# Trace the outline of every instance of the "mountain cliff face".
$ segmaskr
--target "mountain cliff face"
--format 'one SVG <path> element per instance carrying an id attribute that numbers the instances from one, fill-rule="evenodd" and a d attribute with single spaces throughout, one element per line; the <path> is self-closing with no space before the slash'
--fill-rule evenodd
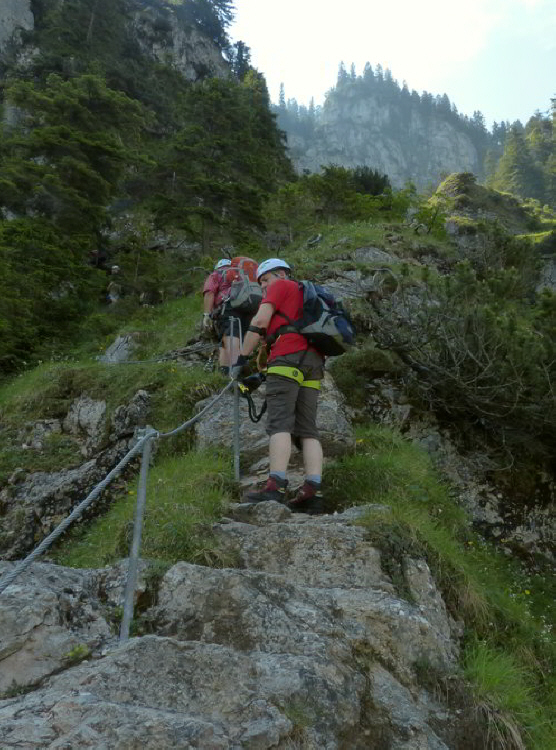
<path id="1" fill-rule="evenodd" d="M 14 34 L 18 34 L 21 30 L 32 30 L 34 25 L 34 20 L 31 8 L 31 0 L 4 0 L 0 6 L 0 53 L 4 50 L 5 46 L 13 39 Z"/>
<path id="2" fill-rule="evenodd" d="M 313 134 L 308 136 L 288 131 L 290 154 L 298 171 L 318 172 L 322 165 L 334 164 L 345 167 L 368 166 L 388 175 L 393 187 L 401 187 L 410 179 L 420 188 L 424 188 L 430 184 L 436 185 L 446 173 L 459 172 L 481 173 L 480 158 L 477 149 L 467 134 L 433 111 L 428 116 L 414 106 L 406 113 L 397 102 L 380 102 L 374 97 L 361 98 L 356 91 L 348 88 L 328 95 Z"/>
<path id="3" fill-rule="evenodd" d="M 194 81 L 206 76 L 225 78 L 230 74 L 228 65 L 223 59 L 219 48 L 209 39 L 193 27 L 184 27 L 172 7 L 161 4 L 145 8 L 143 2 L 136 2 L 132 17 L 132 33 L 145 55 L 162 64 L 169 64 L 187 80 Z M 162 22 L 164 33 L 159 33 Z"/>
<path id="4" fill-rule="evenodd" d="M 141 0 L 131 0 L 126 6 L 128 34 L 139 47 L 145 56 L 156 62 L 171 66 L 188 80 L 193 81 L 208 75 L 223 78 L 229 75 L 229 65 L 223 58 L 218 46 L 194 27 L 185 25 L 179 18 L 173 6 L 156 0 L 147 4 Z M 29 57 L 24 54 L 26 46 L 22 39 L 21 31 L 33 31 L 37 27 L 32 0 L 3 0 L 0 6 L 0 58 L 4 57 L 7 51 L 15 45 L 17 52 L 17 65 L 24 66 Z M 46 0 L 43 7 L 48 11 L 54 9 L 60 4 L 59 0 Z"/>

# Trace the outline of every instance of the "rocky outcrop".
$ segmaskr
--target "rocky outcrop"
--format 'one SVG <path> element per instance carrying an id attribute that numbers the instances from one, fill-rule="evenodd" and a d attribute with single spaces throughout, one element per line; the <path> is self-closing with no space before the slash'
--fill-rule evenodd
<path id="1" fill-rule="evenodd" d="M 118 335 L 114 342 L 109 346 L 103 354 L 98 356 L 97 358 L 100 362 L 114 364 L 118 364 L 129 360 L 137 347 L 137 343 L 133 334 L 127 334 L 123 335 Z"/>
<path id="2" fill-rule="evenodd" d="M 353 509 L 340 515 L 317 517 L 294 515 L 282 505 L 266 503 L 256 506 L 234 506 L 215 530 L 225 545 L 236 552 L 237 567 L 218 570 L 181 562 L 170 568 L 159 584 L 158 601 L 139 618 L 140 632 L 149 632 L 122 645 L 114 639 L 112 607 L 122 590 L 124 566 L 96 571 L 71 571 L 55 566 L 35 564 L 1 594 L 5 614 L 0 631 L 0 662 L 13 676 L 0 703 L 0 730 L 3 748 L 57 746 L 125 749 L 140 743 L 143 748 L 263 748 L 445 750 L 460 747 L 452 738 L 463 735 L 466 710 L 451 708 L 419 681 L 424 665 L 430 674 L 455 678 L 460 629 L 450 618 L 424 560 L 405 558 L 406 595 L 399 593 L 382 566 L 380 552 L 372 547 L 358 522 L 368 509 Z M 12 566 L 0 563 L 0 575 Z"/>
<path id="3" fill-rule="evenodd" d="M 230 75 L 229 67 L 217 45 L 193 26 L 189 26 L 180 20 L 173 5 L 163 2 L 152 2 L 146 3 L 141 0 L 132 0 L 127 4 L 129 31 L 130 35 L 145 56 L 163 65 L 169 65 L 190 81 L 195 81 L 208 76 L 225 77 Z M 0 56 L 13 41 L 18 48 L 18 65 L 23 67 L 32 60 L 34 52 L 22 45 L 21 30 L 31 31 L 35 27 L 31 0 L 2 0 L 0 7 Z M 51 6 L 64 5 L 58 0 L 46 0 L 46 4 Z"/>
<path id="4" fill-rule="evenodd" d="M 0 600 L 0 694 L 4 695 L 10 691 L 16 691 L 36 684 L 46 677 L 66 668 L 77 655 L 88 655 L 110 637 L 111 631 L 107 621 L 100 613 L 89 572 L 62 568 L 45 564 L 35 564 L 32 569 L 10 586 Z M 0 573 L 7 573 L 11 566 L 3 562 L 0 566 Z"/>
<path id="5" fill-rule="evenodd" d="M 19 575 L 0 597 L 0 693 L 2 697 L 40 684 L 45 678 L 58 673 L 89 657 L 98 658 L 117 642 L 118 619 L 127 577 L 127 560 L 117 565 L 98 570 L 79 570 L 46 563 L 35 563 Z M 135 601 L 140 601 L 147 591 L 147 573 L 150 566 L 142 560 L 139 567 Z M 12 563 L 0 563 L 0 580 L 13 569 Z"/>
<path id="6" fill-rule="evenodd" d="M 179 20 L 173 7 L 167 3 L 155 4 L 148 6 L 141 2 L 136 2 L 132 17 L 132 35 L 145 55 L 164 65 L 170 65 L 188 80 L 193 81 L 210 76 L 226 78 L 230 75 L 229 67 L 223 58 L 220 49 L 206 36 L 193 27 L 187 27 Z"/>
<path id="7" fill-rule="evenodd" d="M 34 27 L 34 19 L 31 7 L 31 0 L 3 0 L 0 4 L 0 54 L 4 51 L 8 44 L 13 41 L 17 42 L 20 38 L 20 34 L 22 30 L 32 30 Z"/>
<path id="8" fill-rule="evenodd" d="M 361 100 L 358 91 L 347 88 L 340 93 L 333 92 L 327 96 L 313 134 L 307 138 L 294 133 L 288 133 L 288 146 L 297 171 L 319 172 L 322 165 L 334 164 L 348 168 L 366 166 L 388 175 L 393 186 L 400 189 L 410 179 L 421 189 L 431 184 L 438 184 L 445 173 L 458 172 L 480 173 L 479 155 L 471 139 L 451 122 L 432 112 L 427 116 L 415 108 L 407 118 L 396 103 L 379 102 L 371 96 Z"/>
<path id="9" fill-rule="evenodd" d="M 536 291 L 541 292 L 545 289 L 556 293 L 556 258 L 547 256 L 542 258 L 542 267 L 539 284 L 537 286 Z"/>
<path id="10" fill-rule="evenodd" d="M 83 500 L 88 494 L 126 454 L 134 442 L 137 429 L 145 425 L 150 405 L 150 396 L 140 389 L 128 403 L 117 406 L 110 418 L 106 417 L 106 402 L 92 399 L 85 394 L 73 401 L 64 420 L 43 420 L 25 425 L 19 436 L 22 445 L 28 450 L 42 451 L 46 435 L 53 433 L 71 436 L 85 461 L 78 465 L 58 471 L 26 472 L 22 469 L 15 470 L 5 486 L 0 488 L 0 516 L 2 520 L 2 532 L 0 536 L 0 558 L 14 559 L 31 551 L 40 541 L 54 530 L 79 501 Z M 99 496 L 83 514 L 83 518 L 94 516 L 111 503 L 110 488 Z"/>
<path id="11" fill-rule="evenodd" d="M 526 500 L 514 498 L 511 492 L 501 490 L 492 483 L 489 471 L 492 467 L 488 455 L 482 451 L 464 452 L 457 448 L 458 432 L 441 425 L 433 413 L 424 413 L 410 401 L 401 384 L 386 377 L 373 379 L 367 389 L 367 415 L 374 421 L 397 428 L 429 454 L 437 469 L 449 484 L 460 505 L 465 508 L 474 527 L 479 533 L 490 540 L 507 555 L 514 554 L 521 559 L 543 559 L 550 565 L 556 560 L 556 488 L 553 478 L 547 473 L 539 472 L 534 490 Z"/>

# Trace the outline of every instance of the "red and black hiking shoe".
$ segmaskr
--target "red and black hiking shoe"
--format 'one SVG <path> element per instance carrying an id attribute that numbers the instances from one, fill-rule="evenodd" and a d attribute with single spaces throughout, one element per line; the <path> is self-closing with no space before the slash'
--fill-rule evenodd
<path id="1" fill-rule="evenodd" d="M 259 491 L 248 492 L 244 497 L 244 502 L 256 503 L 268 501 L 274 501 L 285 504 L 286 500 L 286 493 L 288 482 L 285 478 L 284 480 L 274 476 L 270 476 L 267 481 L 265 487 Z"/>
<path id="2" fill-rule="evenodd" d="M 293 512 L 305 513 L 309 515 L 316 515 L 324 513 L 324 501 L 320 486 L 306 479 L 304 483 L 298 490 L 294 498 L 287 503 L 287 507 Z"/>

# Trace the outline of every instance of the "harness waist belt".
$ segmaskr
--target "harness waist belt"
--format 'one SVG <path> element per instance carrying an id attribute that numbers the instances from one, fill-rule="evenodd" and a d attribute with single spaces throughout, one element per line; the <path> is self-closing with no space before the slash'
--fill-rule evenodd
<path id="1" fill-rule="evenodd" d="M 320 390 L 321 386 L 321 380 L 305 380 L 302 372 L 298 368 L 289 366 L 276 365 L 268 367 L 267 374 L 280 375 L 294 380 L 298 382 L 301 387 L 308 387 Z"/>

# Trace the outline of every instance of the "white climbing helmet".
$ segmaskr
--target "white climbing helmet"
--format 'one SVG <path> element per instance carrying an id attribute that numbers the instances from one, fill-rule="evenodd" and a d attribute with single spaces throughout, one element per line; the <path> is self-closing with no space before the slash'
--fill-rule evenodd
<path id="1" fill-rule="evenodd" d="M 271 258 L 264 261 L 258 266 L 257 275 L 257 282 L 265 274 L 277 270 L 282 269 L 287 270 L 291 270 L 290 265 L 286 262 L 278 258 Z"/>
<path id="2" fill-rule="evenodd" d="M 231 260 L 229 259 L 223 258 L 225 259 L 220 259 L 216 264 L 214 268 L 214 270 L 218 270 L 221 268 L 232 265 L 231 264 Z"/>

